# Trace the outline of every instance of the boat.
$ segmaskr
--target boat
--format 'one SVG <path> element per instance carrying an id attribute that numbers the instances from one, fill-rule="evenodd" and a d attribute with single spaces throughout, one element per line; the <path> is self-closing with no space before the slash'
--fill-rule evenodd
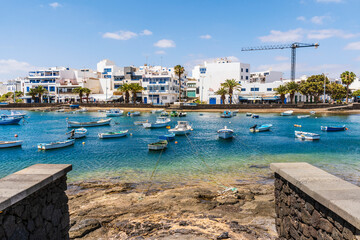
<path id="1" fill-rule="evenodd" d="M 26 113 L 17 112 L 11 111 L 11 114 L 8 116 L 15 117 L 22 117 L 26 116 Z"/>
<path id="2" fill-rule="evenodd" d="M 252 113 L 248 113 L 250 112 L 246 113 L 246 115 L 247 117 L 251 117 L 252 115 Z"/>
<path id="3" fill-rule="evenodd" d="M 155 110 L 151 110 L 151 113 L 155 114 L 156 113 L 160 113 L 164 111 L 164 109 L 153 109 Z"/>
<path id="4" fill-rule="evenodd" d="M 259 118 L 259 115 L 255 114 L 252 114 L 251 117 L 254 118 Z"/>
<path id="5" fill-rule="evenodd" d="M 148 120 L 143 120 L 145 121 L 136 121 L 135 120 L 134 125 L 143 125 L 144 123 L 148 123 Z"/>
<path id="6" fill-rule="evenodd" d="M 218 135 L 219 138 L 228 139 L 233 137 L 233 135 L 234 131 L 232 129 L 228 129 L 226 125 L 224 128 L 225 129 L 221 129 L 217 131 Z"/>
<path id="7" fill-rule="evenodd" d="M 318 140 L 320 139 L 320 135 L 319 134 L 306 132 L 300 131 L 295 131 L 295 137 L 296 137 L 303 140 Z"/>
<path id="8" fill-rule="evenodd" d="M 311 116 L 309 115 L 300 115 L 296 117 L 299 119 L 308 118 Z"/>
<path id="9" fill-rule="evenodd" d="M 155 123 L 143 123 L 143 127 L 146 128 L 159 128 L 168 126 L 171 121 L 171 119 L 167 117 L 158 117 Z"/>
<path id="10" fill-rule="evenodd" d="M 136 111 L 134 112 L 131 111 L 127 113 L 127 116 L 140 116 L 141 113 L 138 111 Z"/>
<path id="11" fill-rule="evenodd" d="M 119 109 L 111 109 L 107 111 L 106 112 L 106 116 L 109 117 L 117 117 L 122 116 L 124 111 Z"/>
<path id="12" fill-rule="evenodd" d="M 233 116 L 231 112 L 232 111 L 225 111 L 221 114 L 221 118 L 231 118 Z"/>
<path id="13" fill-rule="evenodd" d="M 173 141 L 175 138 L 175 134 L 173 133 L 168 133 L 170 134 L 166 134 L 158 137 L 160 138 L 158 139 L 162 140 Z"/>
<path id="14" fill-rule="evenodd" d="M 165 111 L 162 111 L 160 115 L 161 116 L 169 116 L 169 113 Z"/>
<path id="15" fill-rule="evenodd" d="M 312 115 L 315 115 L 317 113 L 314 111 L 310 111 L 311 116 Z"/>
<path id="16" fill-rule="evenodd" d="M 23 142 L 22 140 L 17 140 L 19 141 L 0 141 L 0 148 L 4 148 L 19 147 L 21 146 Z"/>
<path id="17" fill-rule="evenodd" d="M 103 133 L 99 133 L 98 135 L 100 139 L 111 138 L 116 138 L 123 137 L 127 136 L 128 132 L 128 130 L 124 130 L 126 131 L 109 132 Z"/>
<path id="18" fill-rule="evenodd" d="M 70 108 L 75 109 L 75 108 L 79 108 L 79 104 L 72 104 L 71 103 Z"/>
<path id="19" fill-rule="evenodd" d="M 55 110 L 55 112 L 64 112 L 66 110 L 64 109 L 59 109 Z"/>
<path id="20" fill-rule="evenodd" d="M 77 139 L 81 138 L 86 137 L 87 133 L 87 129 L 83 128 L 77 128 L 79 129 L 74 129 L 71 131 L 65 134 L 68 134 L 66 135 L 70 134 L 71 135 L 67 138 L 69 139 Z M 74 131 L 73 135 L 72 136 L 72 131 Z"/>
<path id="21" fill-rule="evenodd" d="M 333 131 L 343 131 L 347 130 L 346 126 L 344 125 L 340 126 L 321 126 L 321 130 L 324 131 L 332 132 Z"/>
<path id="22" fill-rule="evenodd" d="M 24 118 L 22 117 L 13 117 L 6 115 L 1 115 L 0 120 L 0 125 L 4 125 L 19 124 L 19 122 Z"/>
<path id="23" fill-rule="evenodd" d="M 86 108 L 82 108 L 77 110 L 74 112 L 79 113 L 88 112 L 88 109 Z"/>
<path id="24" fill-rule="evenodd" d="M 177 125 L 173 129 L 169 129 L 170 134 L 171 133 L 174 133 L 176 135 L 184 135 L 188 134 L 193 130 L 192 128 L 187 121 L 178 121 Z"/>
<path id="25" fill-rule="evenodd" d="M 152 143 L 148 144 L 148 148 L 149 150 L 153 150 L 157 151 L 159 150 L 163 150 L 167 148 L 168 142 L 167 140 L 162 140 Z"/>
<path id="26" fill-rule="evenodd" d="M 104 110 L 100 109 L 100 110 L 97 111 L 99 112 L 106 112 L 106 110 Z"/>
<path id="27" fill-rule="evenodd" d="M 250 132 L 260 132 L 269 131 L 270 129 L 273 125 L 271 124 L 265 124 L 258 126 L 256 123 L 254 126 L 250 127 Z"/>
<path id="28" fill-rule="evenodd" d="M 293 111 L 291 110 L 283 112 L 282 111 L 281 116 L 291 116 L 293 113 Z"/>
<path id="29" fill-rule="evenodd" d="M 39 143 L 38 145 L 38 149 L 43 150 L 48 150 L 52 149 L 63 148 L 69 146 L 74 145 L 75 141 L 75 139 L 70 139 L 68 140 L 55 142 L 47 143 Z"/>
<path id="30" fill-rule="evenodd" d="M 233 110 L 235 111 L 232 111 L 233 116 L 237 116 L 237 113 L 240 111 L 236 110 Z"/>
<path id="31" fill-rule="evenodd" d="M 179 117 L 186 117 L 187 115 L 187 113 L 185 112 L 180 112 L 178 116 Z"/>
<path id="32" fill-rule="evenodd" d="M 179 115 L 177 111 L 172 111 L 170 114 L 171 117 L 178 117 L 178 115 Z"/>
<path id="33" fill-rule="evenodd" d="M 67 121 L 68 128 L 81 127 L 94 127 L 99 126 L 110 125 L 110 123 L 112 119 L 110 118 L 108 119 L 102 119 L 97 121 L 89 122 L 81 122 L 71 121 Z"/>

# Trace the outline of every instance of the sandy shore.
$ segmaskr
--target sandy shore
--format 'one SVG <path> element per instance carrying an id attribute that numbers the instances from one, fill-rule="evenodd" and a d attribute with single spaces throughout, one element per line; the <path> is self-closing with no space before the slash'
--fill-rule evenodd
<path id="1" fill-rule="evenodd" d="M 78 238 L 89 239 L 162 239 L 170 240 L 174 239 L 189 240 L 226 239 L 275 239 L 277 235 L 275 229 L 274 190 L 272 184 L 262 184 L 255 181 L 234 182 L 228 183 L 233 189 L 227 189 L 220 186 L 212 185 L 208 182 L 177 183 L 159 182 L 125 183 L 113 178 L 114 179 L 78 182 L 69 184 L 68 192 L 71 222 L 70 237 L 74 239 Z"/>

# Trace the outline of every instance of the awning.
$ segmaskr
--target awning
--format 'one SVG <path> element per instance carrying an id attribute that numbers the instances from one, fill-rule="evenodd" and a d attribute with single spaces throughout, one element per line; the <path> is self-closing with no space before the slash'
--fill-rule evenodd
<path id="1" fill-rule="evenodd" d="M 280 97 L 278 96 L 274 96 L 272 97 L 264 97 L 263 100 L 272 101 L 280 100 Z"/>
<path id="2" fill-rule="evenodd" d="M 239 96 L 239 101 L 245 101 L 249 100 L 250 101 L 255 101 L 253 100 L 258 101 L 256 100 L 260 101 L 263 99 L 260 97 L 249 97 L 251 96 L 247 97 L 243 96 Z"/>

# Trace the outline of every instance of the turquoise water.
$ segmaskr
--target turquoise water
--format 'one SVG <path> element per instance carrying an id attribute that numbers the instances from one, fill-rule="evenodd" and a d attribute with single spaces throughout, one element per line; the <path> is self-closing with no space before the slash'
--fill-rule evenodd
<path id="1" fill-rule="evenodd" d="M 332 173 L 353 181 L 358 181 L 360 174 L 360 165 L 359 161 L 360 151 L 360 115 L 316 115 L 318 118 L 299 119 L 295 116 L 282 117 L 275 113 L 261 114 L 259 119 L 247 118 L 243 112 L 230 119 L 220 118 L 220 113 L 204 113 L 192 112 L 185 118 L 173 118 L 171 126 L 175 126 L 176 120 L 188 120 L 195 130 L 187 137 L 183 136 L 176 137 L 177 144 L 171 142 L 167 150 L 162 153 L 148 151 L 147 144 L 157 140 L 158 136 L 166 133 L 168 129 L 145 129 L 140 126 L 135 126 L 132 122 L 147 119 L 154 121 L 157 115 L 143 112 L 141 117 L 121 117 L 113 118 L 118 124 L 100 127 L 88 128 L 88 136 L 84 139 L 79 139 L 72 147 L 47 151 L 37 151 L 37 143 L 46 142 L 65 139 L 67 130 L 66 123 L 66 118 L 77 121 L 88 121 L 104 118 L 105 114 L 96 112 L 75 114 L 63 113 L 52 113 L 28 112 L 27 123 L 16 125 L 0 126 L 1 134 L 1 140 L 15 140 L 14 134 L 18 134 L 18 140 L 25 140 L 22 148 L 0 149 L 0 178 L 36 163 L 68 163 L 73 164 L 73 169 L 69 175 L 70 180 L 74 181 L 78 180 L 111 177 L 115 177 L 129 181 L 147 181 L 158 162 L 155 180 L 184 181 L 190 179 L 201 180 L 213 177 L 220 179 L 228 177 L 238 178 L 264 175 L 270 173 L 267 167 L 270 162 L 305 161 L 320 167 Z M 302 124 L 302 130 L 321 134 L 321 140 L 316 142 L 301 141 L 294 138 L 294 124 Z M 97 134 L 103 132 L 128 129 L 132 136 L 116 139 L 98 139 Z M 226 125 L 237 133 L 233 140 L 219 140 L 216 131 Z M 249 133 L 249 127 L 255 124 L 271 123 L 273 127 L 271 132 L 255 133 Z M 345 124 L 350 130 L 343 132 L 320 132 L 320 125 L 338 125 Z"/>

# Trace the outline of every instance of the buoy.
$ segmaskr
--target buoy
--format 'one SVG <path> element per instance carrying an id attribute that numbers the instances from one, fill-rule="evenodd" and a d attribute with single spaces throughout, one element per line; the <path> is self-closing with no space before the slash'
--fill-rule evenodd
<path id="1" fill-rule="evenodd" d="M 130 133 L 130 136 L 132 136 L 132 133 Z"/>
<path id="2" fill-rule="evenodd" d="M 17 133 L 16 135 L 15 133 L 14 137 L 18 137 Z"/>
<path id="3" fill-rule="evenodd" d="M 167 129 L 170 129 L 170 126 L 166 126 Z"/>
<path id="4" fill-rule="evenodd" d="M 301 125 L 294 124 L 294 127 L 301 127 Z"/>
<path id="5" fill-rule="evenodd" d="M 85 142 L 82 142 L 83 145 L 85 145 Z"/>
<path id="6" fill-rule="evenodd" d="M 348 130 L 348 128 L 345 128 L 345 130 Z"/>
<path id="7" fill-rule="evenodd" d="M 177 144 L 179 142 L 175 141 L 174 143 Z"/>

